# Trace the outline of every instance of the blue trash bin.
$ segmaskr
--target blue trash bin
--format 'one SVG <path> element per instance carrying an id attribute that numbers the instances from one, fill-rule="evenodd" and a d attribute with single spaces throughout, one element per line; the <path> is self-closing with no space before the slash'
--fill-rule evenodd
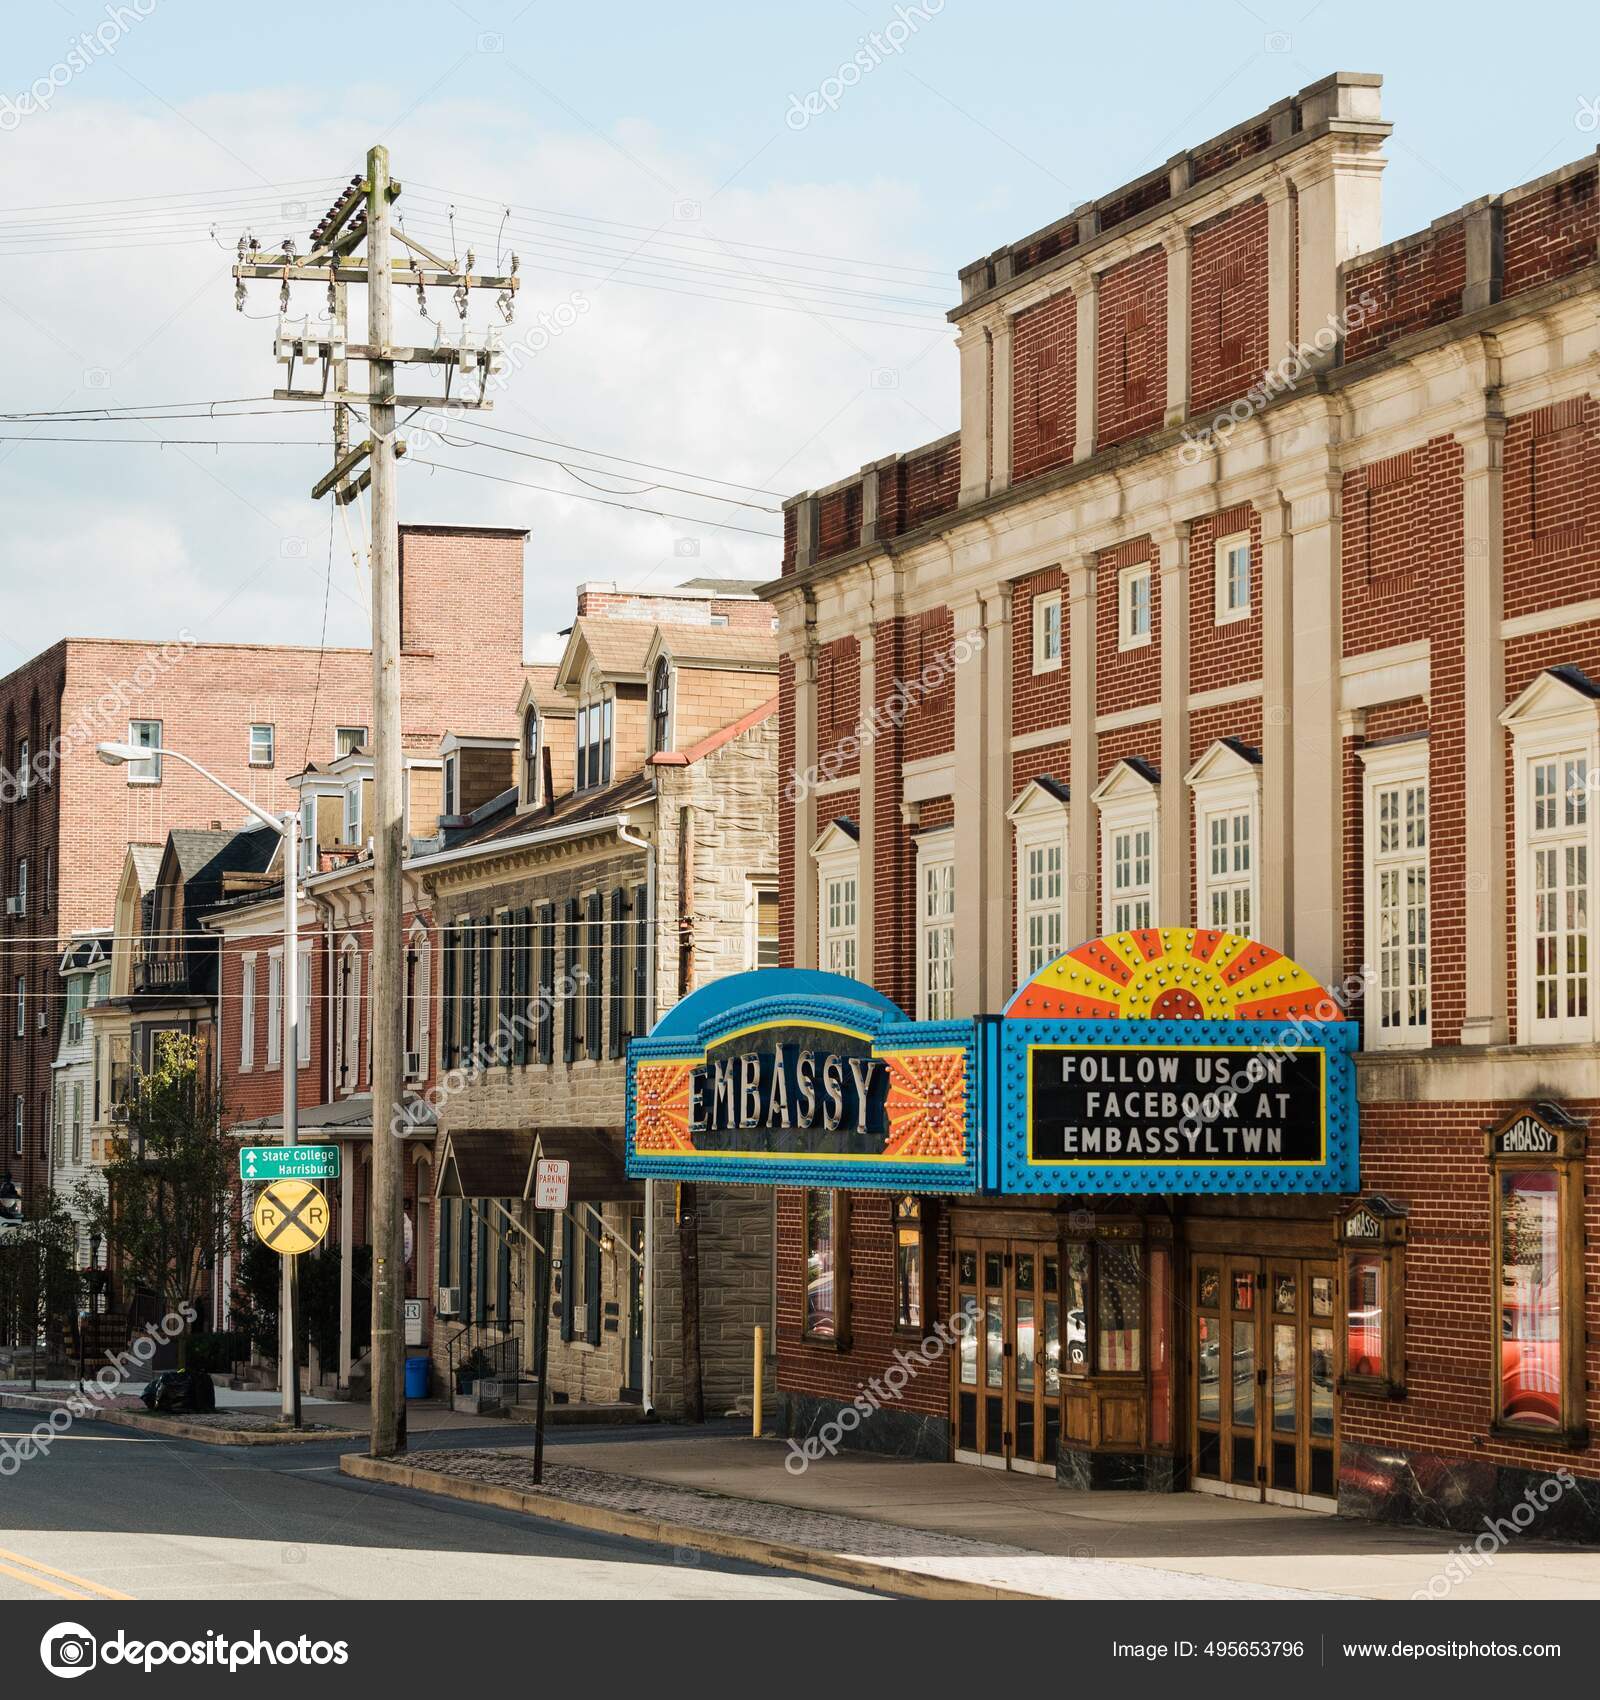
<path id="1" fill-rule="evenodd" d="M 405 1395 L 407 1399 L 423 1399 L 429 1396 L 431 1378 L 431 1363 L 428 1357 L 408 1357 L 406 1361 L 405 1380 Z"/>

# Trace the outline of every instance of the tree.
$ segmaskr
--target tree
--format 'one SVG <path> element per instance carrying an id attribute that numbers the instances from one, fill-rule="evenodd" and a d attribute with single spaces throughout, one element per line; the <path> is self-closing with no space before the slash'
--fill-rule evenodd
<path id="1" fill-rule="evenodd" d="M 52 1346 L 63 1356 L 80 1294 L 80 1275 L 76 1266 L 77 1226 L 56 1195 L 47 1192 L 38 1203 L 35 1214 L 8 1231 L 0 1241 L 0 1297 L 18 1343 L 30 1347 L 31 1382 L 37 1383 L 39 1345 Z"/>
<path id="2" fill-rule="evenodd" d="M 130 1097 L 127 1129 L 114 1137 L 103 1175 L 103 1191 L 91 1180 L 79 1184 L 75 1201 L 86 1223 L 108 1243 L 108 1266 L 120 1268 L 127 1281 L 159 1297 L 165 1316 L 180 1318 L 179 1355 L 183 1362 L 186 1339 L 211 1269 L 218 1266 L 236 1238 L 231 1204 L 237 1184 L 235 1143 L 222 1131 L 221 1108 L 210 1082 L 206 1055 L 197 1037 L 178 1034 L 158 1035 L 151 1070 L 140 1073 Z"/>

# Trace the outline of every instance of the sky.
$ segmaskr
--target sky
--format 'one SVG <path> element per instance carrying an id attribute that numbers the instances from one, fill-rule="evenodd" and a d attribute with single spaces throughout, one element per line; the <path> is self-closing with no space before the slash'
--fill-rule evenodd
<path id="1" fill-rule="evenodd" d="M 432 250 L 518 261 L 521 286 L 493 411 L 414 449 L 399 471 L 401 521 L 527 527 L 526 639 L 529 658 L 552 658 L 580 581 L 658 587 L 703 574 L 764 580 L 778 573 L 781 498 L 955 429 L 957 267 L 1049 222 L 1336 69 L 1381 72 L 1392 135 L 1383 187 L 1385 240 L 1592 151 L 1600 139 L 1600 15 L 1593 7 L 1369 4 L 1270 0 L 1093 8 L 1012 0 L 826 0 L 786 7 L 495 0 L 243 5 L 228 0 L 7 0 L 0 80 L 0 393 L 0 425 L 0 676 L 64 635 L 365 645 L 368 635 L 365 516 L 309 497 L 330 460 L 328 415 L 274 408 L 277 286 L 252 283 L 241 315 L 229 272 L 239 234 L 299 241 L 375 142 L 388 147 L 408 233 Z M 398 329 L 418 342 L 460 326 L 447 292 L 435 292 L 424 324 L 404 298 Z M 291 317 L 323 313 L 322 291 L 295 289 Z M 487 291 L 469 303 L 475 328 L 500 319 Z M 402 386 L 438 394 L 434 369 L 415 367 Z"/>

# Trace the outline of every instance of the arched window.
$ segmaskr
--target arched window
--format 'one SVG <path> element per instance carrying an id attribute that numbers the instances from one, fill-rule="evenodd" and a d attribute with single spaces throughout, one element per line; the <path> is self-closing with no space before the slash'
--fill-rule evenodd
<path id="1" fill-rule="evenodd" d="M 653 753 L 664 751 L 669 747 L 670 691 L 671 681 L 670 664 L 664 655 L 658 659 L 654 671 L 651 700 L 652 727 L 651 746 Z"/>
<path id="2" fill-rule="evenodd" d="M 540 726 L 537 709 L 530 705 L 525 714 L 523 726 L 523 801 L 531 806 L 539 801 Z"/>

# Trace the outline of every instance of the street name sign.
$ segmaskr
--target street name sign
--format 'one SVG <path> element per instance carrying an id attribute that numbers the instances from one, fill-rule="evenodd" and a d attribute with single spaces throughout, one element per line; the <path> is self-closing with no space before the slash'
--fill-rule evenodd
<path id="1" fill-rule="evenodd" d="M 291 1146 L 243 1147 L 239 1153 L 240 1176 L 247 1181 L 303 1180 L 312 1182 L 339 1178 L 341 1172 L 340 1149 L 337 1145 L 306 1144 Z"/>

